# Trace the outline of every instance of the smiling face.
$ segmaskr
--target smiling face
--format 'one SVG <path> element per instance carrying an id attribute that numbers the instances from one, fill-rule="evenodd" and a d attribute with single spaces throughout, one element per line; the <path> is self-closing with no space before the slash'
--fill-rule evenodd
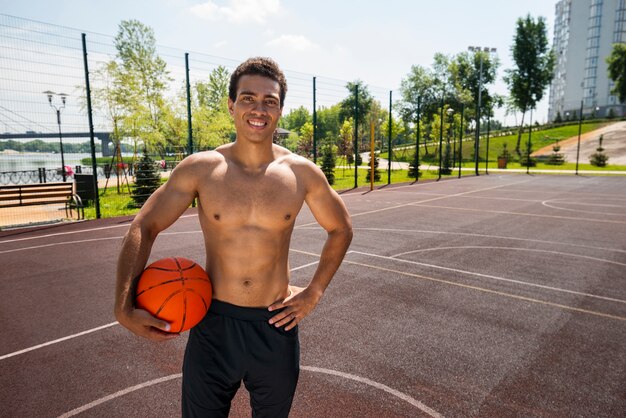
<path id="1" fill-rule="evenodd" d="M 229 113 L 233 116 L 238 140 L 247 140 L 256 143 L 266 141 L 272 142 L 272 137 L 282 113 L 280 99 L 280 88 L 279 83 L 269 78 L 258 75 L 244 75 L 239 79 L 235 101 L 228 100 Z"/>

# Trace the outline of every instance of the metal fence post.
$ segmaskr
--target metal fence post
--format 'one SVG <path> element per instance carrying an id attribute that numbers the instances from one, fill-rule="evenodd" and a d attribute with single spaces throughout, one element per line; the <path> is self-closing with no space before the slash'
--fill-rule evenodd
<path id="1" fill-rule="evenodd" d="M 193 154 L 193 134 L 192 125 L 191 102 L 190 82 L 189 75 L 189 53 L 185 53 L 185 66 L 186 82 L 187 116 L 188 127 L 187 131 L 188 135 L 188 153 L 189 155 Z"/>
<path id="2" fill-rule="evenodd" d="M 96 212 L 96 218 L 99 219 L 101 218 L 97 172 L 97 165 L 95 151 L 94 128 L 93 124 L 92 109 L 91 94 L 89 73 L 88 64 L 86 42 L 86 34 L 82 32 L 82 41 L 84 65 L 85 78 L 87 105 L 87 109 L 89 125 L 92 168 L 93 174 L 93 181 L 94 201 Z M 64 166 L 62 170 L 65 170 Z"/>
<path id="3" fill-rule="evenodd" d="M 358 84 L 355 84 L 355 104 L 354 125 L 355 123 L 354 132 L 354 142 L 355 164 L 354 184 L 354 188 L 358 188 L 358 160 L 359 156 L 358 151 L 359 153 L 358 146 L 358 113 L 359 115 L 358 108 Z"/>
<path id="4" fill-rule="evenodd" d="M 316 78 L 314 75 L 313 80 L 313 116 L 312 114 L 313 120 L 313 158 L 315 165 L 317 162 L 317 124 L 316 101 Z"/>
<path id="5" fill-rule="evenodd" d="M 388 180 L 387 184 L 391 184 L 391 171 L 392 149 L 392 139 L 391 141 L 392 133 L 392 90 L 389 93 L 389 110 L 388 133 Z"/>

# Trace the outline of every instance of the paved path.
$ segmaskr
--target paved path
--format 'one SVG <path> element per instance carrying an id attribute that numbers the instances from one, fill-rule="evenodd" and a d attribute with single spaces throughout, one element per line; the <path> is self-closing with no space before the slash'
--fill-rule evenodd
<path id="1" fill-rule="evenodd" d="M 598 146 L 598 138 L 603 134 L 603 145 L 604 151 L 609 157 L 609 165 L 626 165 L 626 121 L 621 121 L 581 135 L 580 142 L 580 157 L 579 162 L 588 164 L 591 154 L 595 153 Z M 564 154 L 565 160 L 569 162 L 575 162 L 576 158 L 578 143 L 578 136 L 575 136 L 559 142 L 561 148 L 560 152 Z M 531 154 L 533 156 L 546 156 L 552 154 L 552 145 L 549 145 Z"/>

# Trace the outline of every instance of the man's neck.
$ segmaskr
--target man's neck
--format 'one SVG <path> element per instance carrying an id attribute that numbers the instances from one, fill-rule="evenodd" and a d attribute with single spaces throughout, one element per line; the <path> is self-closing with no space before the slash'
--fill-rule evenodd
<path id="1" fill-rule="evenodd" d="M 271 162 L 275 160 L 275 156 L 273 150 L 273 142 L 254 143 L 237 140 L 233 145 L 231 149 L 233 159 L 246 170 L 253 171 L 258 171 L 268 166 Z"/>

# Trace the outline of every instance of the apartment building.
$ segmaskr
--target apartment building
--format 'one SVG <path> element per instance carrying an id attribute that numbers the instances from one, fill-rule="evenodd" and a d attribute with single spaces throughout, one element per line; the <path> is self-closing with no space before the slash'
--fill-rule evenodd
<path id="1" fill-rule="evenodd" d="M 582 100 L 583 113 L 586 117 L 595 115 L 603 117 L 612 113 L 616 116 L 626 115 L 626 105 L 620 104 L 618 98 L 612 94 L 613 83 L 608 76 L 606 58 L 611 54 L 613 43 L 626 43 L 626 0 L 561 0 L 556 3 L 555 12 L 553 47 L 556 58 L 555 74 L 550 87 L 548 118 L 551 122 L 560 114 L 563 119 L 579 114 Z"/>

